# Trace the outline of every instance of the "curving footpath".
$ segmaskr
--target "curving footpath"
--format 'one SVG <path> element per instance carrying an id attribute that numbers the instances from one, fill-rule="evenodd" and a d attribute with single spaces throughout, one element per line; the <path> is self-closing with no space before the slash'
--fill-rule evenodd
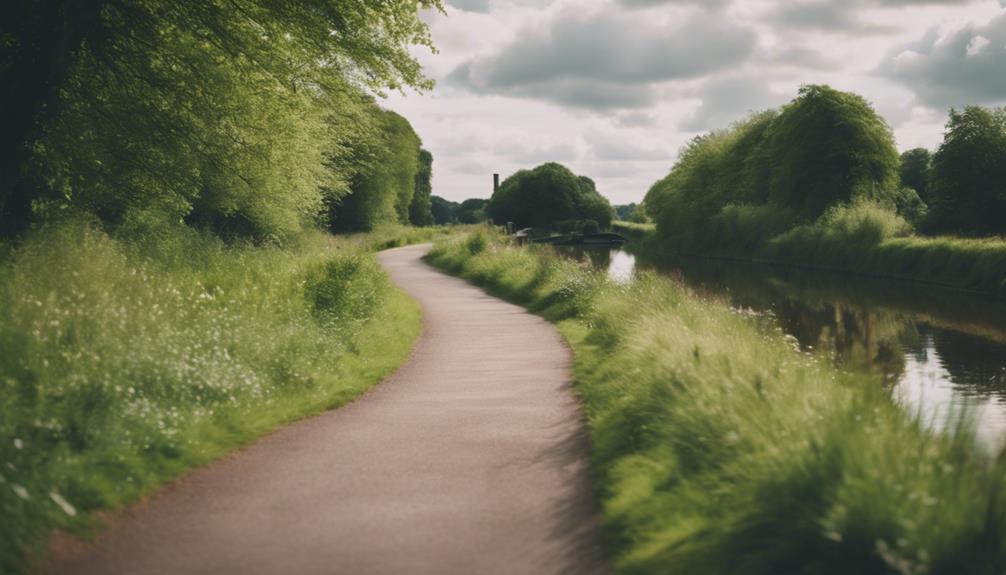
<path id="1" fill-rule="evenodd" d="M 233 456 L 194 472 L 114 522 L 95 544 L 75 551 L 57 547 L 49 571 L 58 573 L 145 574 L 230 573 L 255 574 L 374 574 L 402 573 L 471 574 L 606 573 L 597 545 L 597 512 L 588 481 L 587 447 L 578 407 L 569 385 L 570 353 L 552 326 L 522 309 L 492 297 L 458 279 L 441 274 L 420 261 L 429 246 L 410 246 L 380 253 L 380 260 L 395 282 L 422 303 L 425 329 L 409 361 L 392 377 L 351 405 L 282 429 Z"/>

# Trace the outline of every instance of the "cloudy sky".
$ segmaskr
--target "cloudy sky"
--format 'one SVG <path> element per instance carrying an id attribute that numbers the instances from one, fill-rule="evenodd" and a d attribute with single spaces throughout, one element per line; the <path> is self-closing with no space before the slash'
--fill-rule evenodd
<path id="1" fill-rule="evenodd" d="M 447 0 L 447 14 L 426 13 L 439 53 L 415 51 L 430 77 L 438 82 L 432 93 L 391 95 L 384 105 L 408 117 L 434 156 L 434 193 L 454 200 L 491 195 L 493 171 L 504 175 L 548 161 L 558 161 L 597 181 L 598 189 L 614 203 L 638 202 L 652 183 L 667 173 L 680 147 L 697 134 L 724 127 L 752 111 L 777 106 L 793 98 L 801 84 L 823 83 L 865 95 L 893 128 L 900 150 L 921 146 L 933 148 L 940 142 L 948 108 L 971 104 L 1006 105 L 1006 0 Z"/>

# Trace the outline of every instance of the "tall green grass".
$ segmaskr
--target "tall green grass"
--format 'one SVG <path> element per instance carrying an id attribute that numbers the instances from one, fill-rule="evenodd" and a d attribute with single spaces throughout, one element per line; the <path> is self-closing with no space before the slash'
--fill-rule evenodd
<path id="1" fill-rule="evenodd" d="M 415 234 L 440 234 L 388 228 L 379 235 L 334 238 L 317 232 L 288 247 L 226 246 L 211 237 L 181 230 L 152 244 L 121 242 L 78 222 L 44 229 L 9 251 L 0 262 L 0 525 L 0 573 L 24 571 L 44 549 L 47 534 L 58 528 L 84 535 L 95 526 L 93 511 L 120 507 L 192 467 L 211 460 L 285 422 L 343 404 L 376 383 L 404 361 L 421 326 L 417 305 L 392 286 L 371 253 L 373 247 L 414 239 Z"/>
<path id="2" fill-rule="evenodd" d="M 750 260 L 758 262 L 856 273 L 873 276 L 911 280 L 1006 297 L 1006 238 L 925 237 L 913 234 L 910 225 L 900 216 L 881 206 L 866 202 L 831 207 L 817 220 L 787 229 L 773 212 L 757 206 L 728 206 L 710 220 L 705 229 L 707 237 L 700 249 L 685 249 L 661 236 L 654 227 L 618 222 L 612 228 L 634 239 L 634 248 L 655 260 L 672 259 L 681 255 Z"/>
<path id="3" fill-rule="evenodd" d="M 794 263 L 812 267 L 839 269 L 867 274 L 918 280 L 1006 297 L 1006 239 L 998 238 L 923 237 L 913 235 L 907 222 L 893 213 L 873 205 L 859 204 L 832 208 L 817 222 L 796 227 L 767 241 L 754 255 L 758 259 L 783 263 Z"/>
<path id="4" fill-rule="evenodd" d="M 803 354 L 769 318 L 736 312 L 723 302 L 704 300 L 671 280 L 644 273 L 629 284 L 619 284 L 541 249 L 511 247 L 484 232 L 480 239 L 453 239 L 437 245 L 428 260 L 554 320 L 575 350 L 575 380 L 589 424 L 597 484 L 604 511 L 607 541 L 618 570 L 625 573 L 835 574 L 1001 573 L 1006 567 L 1006 463 L 979 450 L 966 422 L 952 434 L 935 434 L 893 402 L 876 376 L 836 371 L 827 360 Z"/>

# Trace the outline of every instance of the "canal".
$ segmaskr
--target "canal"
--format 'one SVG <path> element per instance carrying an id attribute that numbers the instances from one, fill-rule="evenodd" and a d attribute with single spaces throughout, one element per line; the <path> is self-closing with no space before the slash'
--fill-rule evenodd
<path id="1" fill-rule="evenodd" d="M 979 437 L 990 447 L 1002 446 L 1006 437 L 1006 304 L 978 296 L 916 283 L 801 270 L 739 262 L 723 262 L 690 258 L 668 265 L 654 266 L 621 249 L 563 249 L 563 254 L 605 271 L 616 281 L 630 281 L 638 269 L 650 269 L 687 285 L 698 294 L 721 301 L 740 313 L 772 321 L 797 342 L 802 350 L 826 356 L 839 367 L 874 374 L 882 385 L 888 386 L 894 399 L 919 416 L 923 423 L 937 430 L 956 426 L 964 417 L 973 419 Z"/>

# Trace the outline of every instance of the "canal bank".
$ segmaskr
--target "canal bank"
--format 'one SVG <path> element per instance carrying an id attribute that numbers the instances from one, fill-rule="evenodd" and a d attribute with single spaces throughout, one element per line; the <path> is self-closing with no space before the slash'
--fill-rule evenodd
<path id="1" fill-rule="evenodd" d="M 607 273 L 615 281 L 625 281 L 641 269 L 660 274 L 684 285 L 702 297 L 725 304 L 738 313 L 759 317 L 771 328 L 777 328 L 794 339 L 802 352 L 823 356 L 839 368 L 871 375 L 892 392 L 892 397 L 934 429 L 952 428 L 961 417 L 973 417 L 981 439 L 991 446 L 1000 447 L 1006 437 L 1006 304 L 996 299 L 907 281 L 873 279 L 847 274 L 685 257 L 657 264 L 633 253 L 631 244 L 624 249 L 562 249 L 558 253 Z"/>
<path id="2" fill-rule="evenodd" d="M 574 349 L 576 385 L 587 414 L 609 545 L 620 569 L 629 572 L 773 573 L 786 572 L 841 573 L 964 573 L 998 571 L 1006 554 L 998 535 L 1006 526 L 1006 506 L 1002 491 L 1006 463 L 991 457 L 966 427 L 953 435 L 935 433 L 893 401 L 874 376 L 839 368 L 806 351 L 765 315 L 738 312 L 723 301 L 699 296 L 690 288 L 659 274 L 645 273 L 630 282 L 617 282 L 546 250 L 507 247 L 502 239 L 483 234 L 438 245 L 430 261 L 555 321 Z"/>

